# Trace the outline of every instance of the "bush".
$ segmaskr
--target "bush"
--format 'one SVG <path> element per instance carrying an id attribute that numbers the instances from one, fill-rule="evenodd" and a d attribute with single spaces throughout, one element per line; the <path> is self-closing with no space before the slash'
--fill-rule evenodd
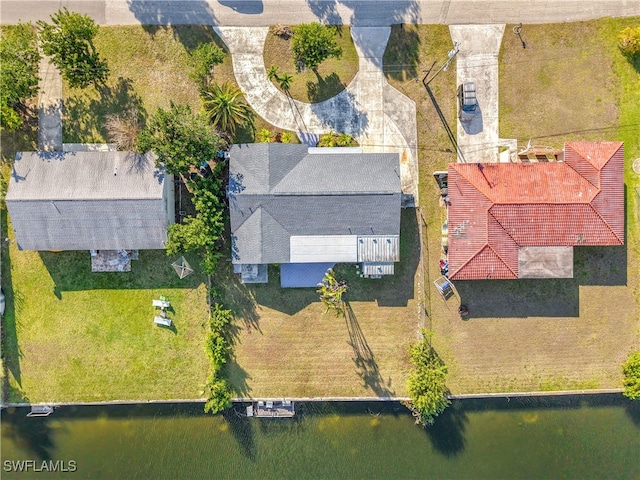
<path id="1" fill-rule="evenodd" d="M 201 88 L 205 88 L 213 78 L 213 67 L 223 62 L 226 53 L 214 43 L 202 43 L 191 54 L 191 63 L 193 67 L 193 71 L 188 76 L 200 85 Z"/>
<path id="2" fill-rule="evenodd" d="M 111 114 L 106 116 L 106 128 L 110 141 L 116 144 L 118 149 L 122 151 L 132 151 L 136 149 L 137 139 L 142 129 L 142 121 L 138 112 L 133 108 L 121 114 Z"/>
<path id="3" fill-rule="evenodd" d="M 407 389 L 410 399 L 407 406 L 411 409 L 416 419 L 416 423 L 424 425 L 431 425 L 437 416 L 443 412 L 450 403 L 447 396 L 449 392 L 446 383 L 447 368 L 432 349 L 428 341 L 429 335 L 424 329 L 422 333 L 423 339 L 411 346 L 409 352 L 410 362 L 413 366 L 409 374 Z"/>
<path id="4" fill-rule="evenodd" d="M 629 356 L 627 360 L 623 365 L 623 369 L 624 381 L 623 379 L 624 390 L 623 395 L 632 400 L 640 400 L 640 352 L 634 352 Z"/>
<path id="5" fill-rule="evenodd" d="M 283 132 L 277 130 L 271 131 L 263 128 L 258 131 L 257 138 L 257 143 L 284 143 L 288 144 L 293 142 L 293 134 L 287 131 Z"/>
<path id="6" fill-rule="evenodd" d="M 329 57 L 340 58 L 342 54 L 342 48 L 337 44 L 336 37 L 336 32 L 334 28 L 314 22 L 315 23 L 303 24 L 294 27 L 294 35 L 292 39 L 292 50 L 296 60 L 306 67 L 316 72 L 319 64 Z"/>
<path id="7" fill-rule="evenodd" d="M 632 58 L 640 55 L 640 26 L 636 27 L 628 27 L 621 31 L 618 37 L 618 44 L 621 51 L 626 57 Z"/>
<path id="8" fill-rule="evenodd" d="M 333 131 L 327 134 L 321 136 L 317 145 L 319 147 L 346 147 L 358 145 L 350 135 L 345 133 L 339 134 Z"/>
<path id="9" fill-rule="evenodd" d="M 211 372 L 209 380 L 205 387 L 204 394 L 207 399 L 204 408 L 205 412 L 215 414 L 231 406 L 231 393 L 227 383 L 221 376 L 221 371 L 224 365 L 227 361 L 231 350 L 231 346 L 227 340 L 225 331 L 231 320 L 232 316 L 231 310 L 224 309 L 220 304 L 215 304 L 212 308 L 210 323 L 210 329 L 206 336 L 205 345 L 205 350 L 211 361 Z"/>
<path id="10" fill-rule="evenodd" d="M 38 72 L 40 57 L 38 49 L 36 32 L 31 24 L 21 23 L 15 26 L 3 28 L 0 38 L 0 125 L 4 130 L 15 131 L 24 123 L 21 114 L 25 110 L 24 106 L 26 101 L 35 96 L 38 90 L 39 77 Z"/>

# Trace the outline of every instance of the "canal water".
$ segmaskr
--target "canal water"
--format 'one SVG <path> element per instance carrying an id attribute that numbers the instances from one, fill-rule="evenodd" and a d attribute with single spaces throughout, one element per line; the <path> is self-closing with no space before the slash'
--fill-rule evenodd
<path id="1" fill-rule="evenodd" d="M 2 478 L 139 479 L 187 479 L 210 478 L 250 479 L 292 478 L 299 479 L 408 479 L 412 478 L 535 479 L 640 479 L 640 402 L 629 402 L 619 395 L 584 396 L 455 401 L 430 429 L 415 426 L 412 417 L 403 406 L 393 403 L 298 403 L 294 419 L 261 419 L 244 417 L 244 408 L 239 407 L 217 417 L 203 414 L 201 404 L 188 404 L 93 407 L 60 407 L 48 418 L 26 418 L 27 408 L 2 409 L 1 430 Z"/>

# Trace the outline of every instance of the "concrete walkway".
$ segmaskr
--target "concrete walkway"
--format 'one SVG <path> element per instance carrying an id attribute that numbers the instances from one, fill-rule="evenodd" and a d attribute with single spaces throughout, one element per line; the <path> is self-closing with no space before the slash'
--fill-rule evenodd
<path id="1" fill-rule="evenodd" d="M 457 140 L 463 159 L 466 163 L 498 162 L 500 141 L 498 127 L 498 81 L 499 77 L 498 66 L 498 55 L 505 26 L 494 24 L 490 25 L 455 25 L 449 26 L 452 40 L 459 43 L 459 52 L 456 57 L 457 67 L 457 86 L 469 79 L 475 80 L 477 93 L 478 107 L 474 117 L 471 121 L 462 122 L 457 118 Z"/>
<path id="2" fill-rule="evenodd" d="M 390 32 L 390 27 L 352 27 L 351 32 L 359 58 L 359 71 L 345 90 L 336 96 L 321 103 L 311 104 L 294 100 L 282 93 L 268 80 L 263 59 L 263 49 L 268 29 L 264 27 L 253 28 L 241 27 L 213 27 L 231 51 L 236 81 L 245 94 L 247 101 L 261 117 L 279 128 L 296 131 L 302 139 L 332 131 L 351 134 L 358 141 L 366 152 L 399 152 L 401 160 L 401 182 L 404 195 L 403 206 L 413 206 L 418 200 L 416 110 L 415 103 L 389 85 L 382 71 L 382 58 Z"/>
<path id="3" fill-rule="evenodd" d="M 38 112 L 38 146 L 41 151 L 62 151 L 62 78 L 59 70 L 50 61 L 49 57 L 43 56 L 39 64 L 39 89 Z"/>

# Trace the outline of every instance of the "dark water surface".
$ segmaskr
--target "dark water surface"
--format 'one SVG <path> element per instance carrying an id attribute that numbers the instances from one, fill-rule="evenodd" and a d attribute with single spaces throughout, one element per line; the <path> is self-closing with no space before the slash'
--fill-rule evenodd
<path id="1" fill-rule="evenodd" d="M 308 478 L 382 479 L 409 478 L 503 478 L 640 479 L 640 402 L 628 402 L 618 395 L 456 401 L 433 427 L 425 430 L 416 426 L 407 410 L 398 404 L 366 403 L 298 403 L 295 419 L 260 419 L 243 417 L 243 407 L 218 416 L 204 415 L 200 404 L 93 407 L 60 407 L 47 418 L 25 418 L 27 410 L 13 408 L 2 410 L 2 478 L 157 479 L 229 478 L 237 479 Z M 68 469 L 75 462 L 75 472 L 36 472 L 33 466 L 26 472 L 10 472 L 8 461 L 33 460 L 36 467 L 42 469 L 42 462 Z"/>

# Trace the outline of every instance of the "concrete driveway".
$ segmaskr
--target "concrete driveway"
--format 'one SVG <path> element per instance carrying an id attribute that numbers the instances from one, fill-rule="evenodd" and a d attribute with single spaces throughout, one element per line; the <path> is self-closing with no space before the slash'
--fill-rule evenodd
<path id="1" fill-rule="evenodd" d="M 451 25 L 450 30 L 452 40 L 459 43 L 459 52 L 456 57 L 457 65 L 457 86 L 468 80 L 475 80 L 478 106 L 472 120 L 463 122 L 457 119 L 457 142 L 463 158 L 459 159 L 468 163 L 497 162 L 499 157 L 498 110 L 498 55 L 505 26 L 496 24 L 488 25 Z"/>

